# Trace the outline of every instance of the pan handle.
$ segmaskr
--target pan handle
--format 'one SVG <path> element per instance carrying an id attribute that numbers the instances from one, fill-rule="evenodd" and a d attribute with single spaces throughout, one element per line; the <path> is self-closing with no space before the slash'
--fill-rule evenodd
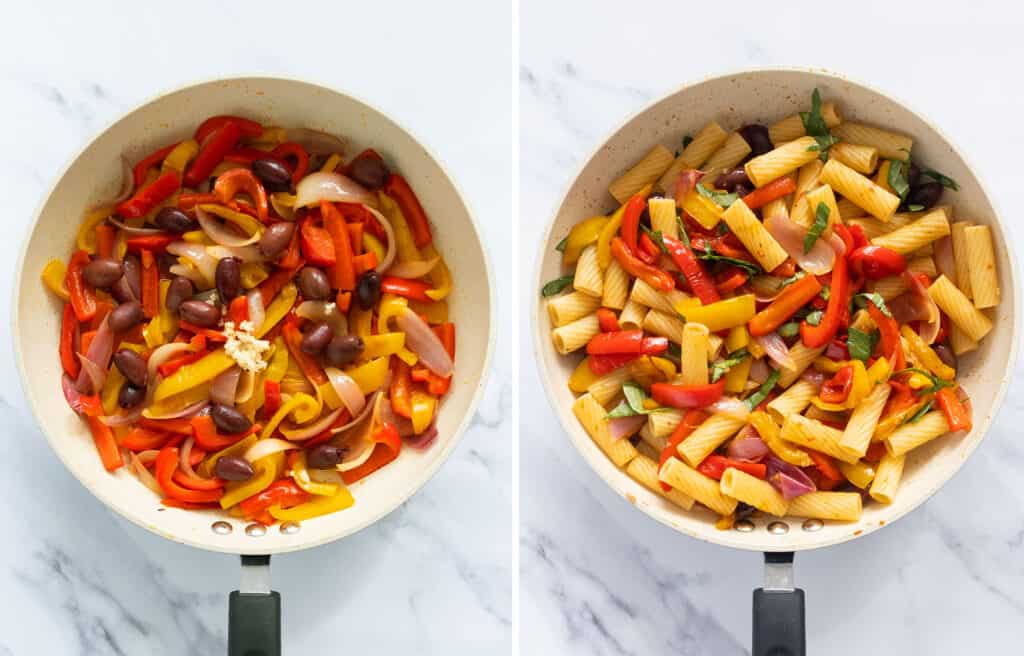
<path id="1" fill-rule="evenodd" d="M 793 552 L 780 552 L 776 553 L 765 553 L 765 586 L 753 591 L 753 643 L 752 656 L 806 656 L 804 591 L 793 586 Z"/>
<path id="2" fill-rule="evenodd" d="M 240 589 L 230 593 L 229 604 L 228 656 L 281 656 L 281 601 L 279 593 L 271 590 L 269 573 L 270 555 L 249 556 L 243 555 L 241 559 L 242 575 Z"/>

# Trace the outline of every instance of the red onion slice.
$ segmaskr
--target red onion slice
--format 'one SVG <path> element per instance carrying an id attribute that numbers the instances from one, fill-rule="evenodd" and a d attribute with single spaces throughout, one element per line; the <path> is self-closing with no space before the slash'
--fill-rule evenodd
<path id="1" fill-rule="evenodd" d="M 254 288 L 247 295 L 248 319 L 252 325 L 254 333 L 258 333 L 265 320 L 265 308 L 262 300 L 262 296 L 258 288 Z"/>
<path id="2" fill-rule="evenodd" d="M 199 271 L 194 268 L 178 263 L 169 267 L 169 272 L 173 275 L 184 277 L 192 281 L 195 286 L 200 287 L 204 286 L 208 284 Z"/>
<path id="3" fill-rule="evenodd" d="M 790 353 L 782 337 L 777 332 L 773 332 L 766 335 L 758 336 L 753 338 L 764 350 L 767 357 L 781 367 L 788 370 L 795 371 L 797 366 Z"/>
<path id="4" fill-rule="evenodd" d="M 113 352 L 115 336 L 109 325 L 109 313 L 101 323 L 85 355 L 78 354 L 82 364 L 82 370 L 76 382 L 76 388 L 83 394 L 99 393 L 105 381 Z"/>
<path id="5" fill-rule="evenodd" d="M 799 468 L 782 460 L 774 455 L 769 455 L 763 460 L 767 467 L 767 477 L 770 483 L 779 490 L 782 495 L 787 501 L 803 494 L 815 491 L 816 487 L 811 479 Z"/>
<path id="6" fill-rule="evenodd" d="M 200 226 L 205 234 L 211 238 L 214 242 L 223 246 L 232 247 L 239 247 L 254 244 L 260 239 L 260 233 L 258 230 L 253 236 L 243 236 L 225 225 L 222 225 L 216 221 L 205 211 L 198 206 L 195 206 L 195 214 Z"/>
<path id="7" fill-rule="evenodd" d="M 250 371 L 242 370 L 239 379 L 238 385 L 236 389 L 234 401 L 236 405 L 249 401 L 256 388 L 256 374 Z"/>
<path id="8" fill-rule="evenodd" d="M 957 280 L 956 270 L 951 237 L 947 236 L 934 242 L 933 247 L 933 255 L 937 271 L 955 283 Z"/>
<path id="9" fill-rule="evenodd" d="M 389 399 L 383 399 L 380 406 L 380 418 L 382 422 L 390 424 L 395 427 L 401 437 L 405 438 L 415 435 L 411 420 L 395 413 Z"/>
<path id="10" fill-rule="evenodd" d="M 366 405 L 366 399 L 357 383 L 347 374 L 339 369 L 332 367 L 328 367 L 324 370 L 328 377 L 332 387 L 352 416 L 357 416 L 362 412 Z"/>
<path id="11" fill-rule="evenodd" d="M 759 275 L 754 277 L 750 280 L 750 284 L 755 294 L 756 301 L 760 303 L 768 303 L 774 300 L 781 293 L 784 279 L 775 276 L 767 275 Z"/>
<path id="12" fill-rule="evenodd" d="M 189 436 L 183 443 L 179 452 L 179 466 L 185 475 L 191 478 L 204 479 L 193 468 L 190 461 L 192 449 L 194 445 L 195 441 L 193 436 Z"/>
<path id="13" fill-rule="evenodd" d="M 153 415 L 147 410 L 143 411 L 143 415 L 152 419 L 167 419 L 190 418 L 196 415 L 210 404 L 207 400 L 202 400 L 185 407 L 178 411 L 159 416 Z"/>
<path id="14" fill-rule="evenodd" d="M 376 445 L 374 442 L 364 439 L 360 439 L 357 448 L 352 449 L 345 454 L 341 463 L 336 466 L 337 470 L 341 472 L 349 471 L 363 465 L 371 456 Z"/>
<path id="15" fill-rule="evenodd" d="M 236 393 L 241 373 L 241 368 L 234 366 L 215 377 L 210 388 L 210 400 L 214 403 L 230 407 L 234 406 Z"/>
<path id="16" fill-rule="evenodd" d="M 69 406 L 76 414 L 82 414 L 83 410 L 81 403 L 81 395 L 76 388 L 74 381 L 66 373 L 62 375 L 61 382 L 62 391 Z"/>
<path id="17" fill-rule="evenodd" d="M 617 417 L 607 421 L 609 431 L 612 441 L 616 441 L 630 436 L 637 432 L 643 425 L 646 421 L 646 415 L 634 415 L 636 416 Z"/>
<path id="18" fill-rule="evenodd" d="M 137 408 L 130 412 L 125 414 L 110 415 L 102 416 L 98 418 L 104 424 L 112 427 L 128 425 L 138 421 L 141 417 L 143 412 L 142 408 Z"/>
<path id="19" fill-rule="evenodd" d="M 766 443 L 759 436 L 751 436 L 749 437 L 738 437 L 729 442 L 727 449 L 727 454 L 730 459 L 748 462 L 758 462 L 771 452 Z"/>
<path id="20" fill-rule="evenodd" d="M 377 398 L 382 394 L 379 390 L 371 396 L 363 410 L 360 414 L 349 422 L 339 427 L 330 429 L 333 435 L 339 435 L 361 424 L 371 413 L 377 405 Z M 380 406 L 383 407 L 383 398 Z"/>
<path id="21" fill-rule="evenodd" d="M 174 242 L 167 246 L 167 252 L 179 256 L 185 257 L 193 262 L 206 281 L 213 281 L 215 276 L 216 269 L 218 262 L 215 258 L 208 253 L 203 245 L 181 241 Z"/>
<path id="22" fill-rule="evenodd" d="M 315 322 L 327 322 L 335 336 L 348 334 L 348 324 L 347 317 L 340 313 L 335 303 L 326 301 L 303 301 L 296 309 L 296 316 Z"/>
<path id="23" fill-rule="evenodd" d="M 905 270 L 903 274 L 910 289 L 921 301 L 926 308 L 927 317 L 920 326 L 919 333 L 926 344 L 933 344 L 941 328 L 941 319 L 938 307 L 928 292 L 928 288 L 921 278 Z"/>
<path id="24" fill-rule="evenodd" d="M 454 367 L 454 363 L 438 337 L 422 319 L 411 308 L 405 308 L 397 317 L 399 328 L 406 333 L 406 342 L 409 349 L 416 353 L 423 365 L 439 376 L 446 377 L 452 375 Z"/>
<path id="25" fill-rule="evenodd" d="M 147 362 L 148 378 L 149 381 L 156 381 L 158 367 L 176 356 L 187 352 L 191 352 L 191 345 L 186 342 L 172 342 L 158 347 L 151 353 Z"/>
<path id="26" fill-rule="evenodd" d="M 297 441 L 303 441 L 311 438 L 321 433 L 329 428 L 337 419 L 345 408 L 338 408 L 314 423 L 300 428 L 290 428 L 283 426 L 280 429 L 281 434 L 285 436 L 288 440 Z"/>
<path id="27" fill-rule="evenodd" d="M 675 196 L 674 196 L 677 206 L 682 206 L 683 200 L 687 194 L 695 188 L 697 184 L 704 175 L 701 171 L 693 169 L 687 169 L 680 172 L 674 184 Z"/>
<path id="28" fill-rule="evenodd" d="M 295 208 L 299 208 L 317 204 L 322 200 L 334 202 L 359 203 L 371 204 L 376 202 L 373 194 L 354 181 L 340 174 L 331 172 L 315 172 L 303 178 L 296 187 L 296 197 Z"/>
<path id="29" fill-rule="evenodd" d="M 765 382 L 771 373 L 771 369 L 765 360 L 763 358 L 753 360 L 749 374 L 749 379 L 759 384 Z"/>
<path id="30" fill-rule="evenodd" d="M 125 233 L 132 236 L 160 236 L 169 234 L 160 229 L 135 227 L 126 224 L 119 220 L 109 216 L 107 220 Z"/>
<path id="31" fill-rule="evenodd" d="M 425 450 L 435 441 L 438 435 L 438 430 L 435 423 L 431 423 L 426 430 L 422 433 L 405 440 L 406 445 L 418 450 Z"/>
<path id="32" fill-rule="evenodd" d="M 229 246 L 219 245 L 206 247 L 207 253 L 218 260 L 227 257 L 236 257 L 244 263 L 249 262 L 259 263 L 267 261 L 260 251 L 258 245 L 254 244 L 243 246 Z"/>
<path id="33" fill-rule="evenodd" d="M 364 204 L 364 207 L 374 216 L 384 229 L 387 237 L 387 251 L 382 261 L 374 268 L 376 272 L 383 273 L 389 270 L 393 263 L 397 254 L 397 248 L 394 230 L 389 220 L 382 214 L 374 208 Z"/>
<path id="34" fill-rule="evenodd" d="M 165 493 L 155 478 L 146 467 L 140 456 L 130 452 L 129 459 L 129 467 L 133 474 L 148 488 L 161 498 L 165 497 Z M 154 450 L 154 454 L 159 453 Z M 155 461 L 155 454 L 153 458 Z"/>
<path id="35" fill-rule="evenodd" d="M 804 252 L 804 239 L 809 231 L 785 216 L 777 215 L 772 215 L 764 220 L 765 227 L 772 236 L 795 261 L 804 270 L 813 275 L 822 275 L 831 272 L 836 256 L 836 252 L 827 239 L 817 239 L 808 254 Z"/>
<path id="36" fill-rule="evenodd" d="M 428 274 L 437 264 L 440 260 L 440 257 L 435 257 L 428 260 L 416 260 L 394 264 L 388 271 L 388 274 L 402 278 L 411 279 L 415 279 L 420 278 Z"/>
<path id="37" fill-rule="evenodd" d="M 253 463 L 265 457 L 288 450 L 301 448 L 298 446 L 288 441 L 275 438 L 268 438 L 256 441 L 245 453 L 243 457 L 251 463 Z"/>
<path id="38" fill-rule="evenodd" d="M 817 387 L 820 388 L 825 381 L 827 377 L 826 373 L 812 367 L 810 367 L 801 374 L 800 378 L 811 383 Z"/>
<path id="39" fill-rule="evenodd" d="M 846 244 L 839 235 L 832 231 L 827 238 L 829 244 L 838 257 L 844 257 L 846 252 Z"/>
<path id="40" fill-rule="evenodd" d="M 746 404 L 741 400 L 730 396 L 724 396 L 705 408 L 713 414 L 722 414 L 740 420 L 746 420 L 750 413 L 750 411 Z"/>

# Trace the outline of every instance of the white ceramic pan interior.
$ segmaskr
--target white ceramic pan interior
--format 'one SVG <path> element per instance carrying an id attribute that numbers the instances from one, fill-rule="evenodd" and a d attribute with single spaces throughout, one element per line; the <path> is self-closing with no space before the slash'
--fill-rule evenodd
<path id="1" fill-rule="evenodd" d="M 297 80 L 259 77 L 209 81 L 161 95 L 128 114 L 101 133 L 69 165 L 43 203 L 24 247 L 13 311 L 13 332 L 24 389 L 38 421 L 56 453 L 88 490 L 124 517 L 166 538 L 209 550 L 247 554 L 273 554 L 319 545 L 357 531 L 387 514 L 417 491 L 450 455 L 472 416 L 482 390 L 494 342 L 493 282 L 485 252 L 469 208 L 439 162 L 406 130 L 367 103 L 319 85 Z M 450 300 L 450 315 L 458 330 L 457 367 L 452 389 L 441 405 L 438 418 L 439 439 L 425 452 L 406 448 L 397 461 L 352 487 L 356 505 L 344 511 L 303 522 L 296 533 L 284 533 L 275 525 L 263 535 L 247 535 L 245 522 L 210 511 L 186 511 L 162 507 L 157 498 L 124 469 L 111 475 L 102 468 L 86 425 L 68 408 L 60 389 L 60 367 L 57 350 L 61 305 L 43 286 L 38 275 L 51 257 L 68 258 L 83 209 L 117 193 L 121 169 L 119 158 L 123 151 L 132 163 L 161 146 L 190 136 L 202 119 L 217 114 L 238 114 L 272 125 L 313 128 L 336 134 L 347 140 L 349 157 L 370 145 L 410 181 L 432 221 L 436 244 L 451 269 L 455 284 Z M 233 529 L 227 534 L 214 533 L 212 523 L 227 520 Z"/>
<path id="2" fill-rule="evenodd" d="M 934 126 L 902 104 L 873 89 L 820 70 L 755 70 L 718 76 L 682 88 L 643 109 L 613 133 L 585 163 L 567 190 L 540 250 L 535 288 L 562 274 L 555 246 L 576 222 L 616 207 L 606 187 L 658 142 L 675 151 L 683 134 L 694 134 L 712 118 L 728 130 L 750 123 L 771 123 L 809 108 L 811 93 L 817 86 L 824 100 L 837 102 L 845 119 L 868 123 L 913 136 L 914 159 L 951 175 L 961 186 L 960 192 L 945 191 L 942 203 L 954 203 L 954 216 L 992 226 L 1003 303 L 996 309 L 993 329 L 977 351 L 960 359 L 959 377 L 974 403 L 974 429 L 966 436 L 948 435 L 910 453 L 899 492 L 893 505 L 866 504 L 862 520 L 856 523 L 804 523 L 788 517 L 768 532 L 767 525 L 780 520 L 754 519 L 754 530 L 716 530 L 710 511 L 684 511 L 655 495 L 613 465 L 588 436 L 571 411 L 573 396 L 566 383 L 579 357 L 561 357 L 553 347 L 543 299 L 531 308 L 537 357 L 552 404 L 572 442 L 596 473 L 631 503 L 655 519 L 687 535 L 731 547 L 764 551 L 796 551 L 838 543 L 872 532 L 913 510 L 943 485 L 957 471 L 982 440 L 1004 396 L 1016 360 L 1019 310 L 1017 276 L 1007 243 L 1008 236 L 986 191 L 956 148 Z"/>

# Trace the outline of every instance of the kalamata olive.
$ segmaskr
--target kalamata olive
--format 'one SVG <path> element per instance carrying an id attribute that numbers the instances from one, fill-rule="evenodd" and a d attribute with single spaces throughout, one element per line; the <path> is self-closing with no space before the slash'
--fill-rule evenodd
<path id="1" fill-rule="evenodd" d="M 161 281 L 162 280 L 170 280 L 175 276 L 170 271 L 171 267 L 179 263 L 177 256 L 166 252 L 157 254 L 156 261 Z"/>
<path id="2" fill-rule="evenodd" d="M 118 405 L 124 409 L 130 409 L 139 405 L 145 398 L 146 392 L 145 388 L 136 386 L 127 381 L 121 388 L 118 395 Z"/>
<path id="3" fill-rule="evenodd" d="M 356 293 L 356 300 L 361 309 L 368 310 L 375 306 L 379 300 L 381 295 L 381 285 L 382 279 L 379 273 L 373 270 L 362 273 L 357 282 Z"/>
<path id="4" fill-rule="evenodd" d="M 219 260 L 216 269 L 215 278 L 216 288 L 219 296 L 222 303 L 227 304 L 242 292 L 241 276 L 241 264 L 239 259 L 235 257 L 226 257 Z"/>
<path id="5" fill-rule="evenodd" d="M 737 196 L 741 198 L 747 195 L 752 192 L 752 187 L 742 183 L 737 185 L 733 188 L 733 192 L 737 194 Z"/>
<path id="6" fill-rule="evenodd" d="M 266 158 L 253 160 L 252 166 L 252 170 L 254 174 L 263 184 L 266 189 L 270 191 L 286 191 L 290 189 L 291 183 L 291 174 L 287 168 L 280 162 L 274 159 Z"/>
<path id="7" fill-rule="evenodd" d="M 271 225 L 264 230 L 259 242 L 259 248 L 262 254 L 269 259 L 275 259 L 287 249 L 291 240 L 294 229 L 294 224 L 287 222 L 279 222 Z"/>
<path id="8" fill-rule="evenodd" d="M 327 346 L 325 356 L 328 363 L 333 366 L 341 366 L 352 362 L 360 355 L 364 348 L 364 342 L 359 336 L 353 335 L 337 335 L 331 340 Z"/>
<path id="9" fill-rule="evenodd" d="M 201 327 L 208 328 L 216 326 L 220 320 L 221 312 L 219 308 L 203 301 L 193 300 L 188 300 L 181 303 L 179 307 L 179 314 L 183 320 Z"/>
<path id="10" fill-rule="evenodd" d="M 907 182 L 910 188 L 914 188 L 917 186 L 920 178 L 920 168 L 915 164 L 912 163 L 907 171 Z"/>
<path id="11" fill-rule="evenodd" d="M 727 171 L 718 177 L 714 182 L 715 187 L 726 190 L 730 192 L 734 192 L 736 185 L 740 184 L 749 185 L 750 181 L 744 167 L 739 167 L 734 169 Z"/>
<path id="12" fill-rule="evenodd" d="M 244 457 L 227 455 L 218 459 L 214 468 L 214 472 L 217 477 L 229 481 L 242 481 L 250 479 L 254 475 L 254 470 L 252 466 Z"/>
<path id="13" fill-rule="evenodd" d="M 308 451 L 307 456 L 307 467 L 315 469 L 330 469 L 335 467 L 342 460 L 345 450 L 341 447 L 329 444 L 322 444 Z"/>
<path id="14" fill-rule="evenodd" d="M 110 293 L 120 304 L 134 300 L 138 300 L 135 296 L 127 280 L 126 276 L 122 275 L 110 288 Z"/>
<path id="15" fill-rule="evenodd" d="M 183 211 L 175 207 L 166 206 L 159 210 L 154 219 L 154 223 L 160 228 L 168 232 L 180 234 L 193 229 L 195 224 L 191 218 Z"/>
<path id="16" fill-rule="evenodd" d="M 300 345 L 301 350 L 305 353 L 315 355 L 323 351 L 333 338 L 333 332 L 330 326 L 324 322 L 320 322 L 315 325 L 303 335 Z"/>
<path id="17" fill-rule="evenodd" d="M 382 188 L 385 184 L 390 174 L 388 167 L 380 160 L 371 156 L 364 156 L 355 158 L 350 167 L 349 176 L 354 180 L 368 189 L 373 190 Z"/>
<path id="18" fill-rule="evenodd" d="M 739 132 L 743 138 L 751 148 L 751 155 L 756 156 L 770 151 L 774 148 L 767 127 L 757 124 L 750 124 L 740 128 Z"/>
<path id="19" fill-rule="evenodd" d="M 331 297 L 331 285 L 325 273 L 319 268 L 307 266 L 300 271 L 299 280 L 299 287 L 305 300 L 322 300 Z"/>
<path id="20" fill-rule="evenodd" d="M 105 288 L 110 286 L 123 276 L 123 266 L 121 262 L 113 258 L 104 257 L 100 257 L 93 260 L 82 269 L 82 275 L 86 282 L 94 287 L 101 288 Z"/>
<path id="21" fill-rule="evenodd" d="M 128 301 L 130 302 L 120 304 L 112 310 L 108 316 L 108 320 L 110 329 L 115 332 L 122 332 L 131 329 L 145 318 L 142 306 L 138 301 Z"/>
<path id="22" fill-rule="evenodd" d="M 182 276 L 176 276 L 170 282 L 165 299 L 165 304 L 168 310 L 174 312 L 178 311 L 182 303 L 190 298 L 194 294 L 194 289 L 192 281 Z"/>
<path id="23" fill-rule="evenodd" d="M 251 421 L 243 414 L 234 408 L 226 405 L 216 404 L 212 406 L 210 414 L 216 426 L 222 431 L 226 433 L 240 433 L 248 430 L 251 426 Z"/>
<path id="24" fill-rule="evenodd" d="M 927 182 L 917 186 L 916 188 L 912 188 L 906 201 L 907 205 L 919 205 L 928 210 L 938 202 L 943 192 L 943 186 L 938 182 Z"/>
<path id="25" fill-rule="evenodd" d="M 113 355 L 113 362 L 117 368 L 129 382 L 137 387 L 145 387 L 147 383 L 148 374 L 146 361 L 136 352 L 130 349 L 125 348 L 118 351 Z"/>

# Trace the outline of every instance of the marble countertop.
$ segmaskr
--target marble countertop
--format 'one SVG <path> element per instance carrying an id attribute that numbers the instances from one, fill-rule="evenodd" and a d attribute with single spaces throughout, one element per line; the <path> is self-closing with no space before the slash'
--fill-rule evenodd
<path id="1" fill-rule="evenodd" d="M 376 12 L 368 5 L 326 3 L 281 14 L 282 4 L 250 0 L 243 8 L 219 11 L 204 2 L 178 2 L 156 11 L 147 3 L 21 3 L 7 8 L 5 37 L 0 47 L 0 151 L 0 192 L 5 200 L 0 275 L 0 424 L 4 426 L 6 456 L 0 460 L 6 500 L 0 507 L 4 539 L 0 545 L 0 584 L 6 600 L 0 619 L 0 654 L 165 655 L 226 653 L 227 593 L 239 586 L 238 558 L 192 549 L 160 539 L 111 514 L 64 469 L 35 425 L 20 389 L 9 334 L 14 262 L 38 202 L 64 164 L 95 132 L 143 99 L 178 84 L 218 75 L 274 73 L 306 77 L 357 93 L 413 128 L 453 172 L 481 221 L 488 244 L 514 244 L 516 188 L 494 180 L 514 179 L 516 97 L 513 31 L 496 35 L 433 20 L 444 7 L 409 4 L 398 21 L 392 7 Z M 514 612 L 513 549 L 514 340 L 501 336 L 489 385 L 474 422 L 453 457 L 420 493 L 381 522 L 348 539 L 310 551 L 273 558 L 273 586 L 283 594 L 285 653 L 325 653 L 339 648 L 353 653 L 474 654 L 486 646 L 492 653 L 511 654 Z M 516 263 L 513 249 L 491 247 L 499 294 L 511 294 Z M 491 20 L 512 26 L 514 10 L 463 4 L 458 15 L 478 25 Z M 365 571 L 350 588 L 343 574 L 356 566 Z M 515 309 L 504 304 L 498 323 L 512 324 Z"/>
<path id="2" fill-rule="evenodd" d="M 738 2 L 686 12 L 683 4 L 639 1 L 613 13 L 581 0 L 557 3 L 523 0 L 521 18 L 521 209 L 524 280 L 530 280 L 537 241 L 576 169 L 613 127 L 645 104 L 685 82 L 719 71 L 767 65 L 818 66 L 838 71 L 896 94 L 927 113 L 964 151 L 1005 212 L 1024 202 L 1015 162 L 1024 138 L 1017 120 L 1024 98 L 1014 80 L 1024 55 L 1021 12 L 996 10 L 995 3 L 975 2 L 969 12 L 954 12 L 928 2 L 862 2 L 840 15 L 798 4 Z M 712 654 L 719 656 L 750 653 L 750 591 L 762 581 L 761 555 L 717 547 L 679 535 L 636 511 L 595 476 L 565 438 L 539 386 L 526 317 L 520 337 L 521 402 L 521 612 L 522 654 Z M 996 653 L 1015 643 L 1024 611 L 1024 510 L 1020 483 L 1024 457 L 1017 427 L 1024 419 L 1024 396 L 1013 388 L 987 439 L 961 472 L 924 506 L 882 532 L 836 547 L 796 556 L 796 583 L 807 591 L 808 653 L 836 655 Z M 534 288 L 519 290 L 525 308 L 537 302 Z M 1016 382 L 1024 382 L 1024 372 L 1018 363 Z"/>

